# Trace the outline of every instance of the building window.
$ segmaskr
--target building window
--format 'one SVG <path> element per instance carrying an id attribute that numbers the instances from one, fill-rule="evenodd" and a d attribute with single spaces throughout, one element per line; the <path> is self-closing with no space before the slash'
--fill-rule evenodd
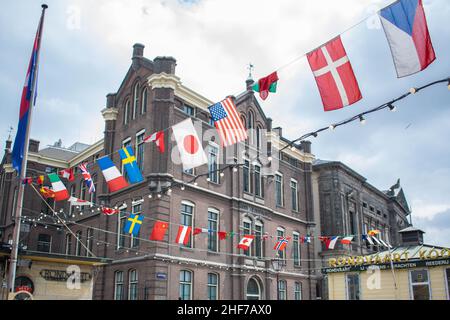
<path id="1" fill-rule="evenodd" d="M 127 100 L 124 107 L 123 121 L 123 125 L 127 125 L 128 124 L 129 116 L 130 106 L 130 102 L 131 101 Z"/>
<path id="2" fill-rule="evenodd" d="M 136 269 L 131 269 L 133 270 L 130 270 L 128 275 L 129 279 L 128 298 L 130 300 L 138 300 L 138 274 Z"/>
<path id="3" fill-rule="evenodd" d="M 278 174 L 276 174 L 275 177 L 275 183 L 276 201 L 276 205 L 282 207 L 283 205 L 283 179 L 282 175 Z"/>
<path id="4" fill-rule="evenodd" d="M 217 274 L 213 273 L 208 273 L 208 282 L 207 287 L 208 293 L 207 291 L 208 296 L 208 300 L 218 300 L 218 280 L 219 276 Z"/>
<path id="5" fill-rule="evenodd" d="M 90 257 L 91 256 L 92 256 L 93 245 L 94 237 L 93 230 L 92 228 L 88 228 L 86 238 L 87 236 L 86 247 L 89 249 L 87 250 L 86 251 L 86 256 Z"/>
<path id="6" fill-rule="evenodd" d="M 277 228 L 277 240 L 281 240 L 280 239 L 285 237 L 285 229 L 280 227 L 281 228 Z M 286 257 L 286 248 L 282 249 L 284 250 L 279 250 L 278 253 L 278 257 L 281 259 L 285 259 Z"/>
<path id="7" fill-rule="evenodd" d="M 254 125 L 254 119 L 253 112 L 250 111 L 248 114 L 248 119 L 247 126 L 249 139 L 249 143 L 252 144 L 254 143 L 254 131 L 253 133 Z"/>
<path id="8" fill-rule="evenodd" d="M 293 232 L 293 260 L 294 266 L 300 266 L 301 252 L 299 235 L 296 231 L 294 234 Z"/>
<path id="9" fill-rule="evenodd" d="M 261 289 L 257 280 L 253 278 L 250 278 L 247 285 L 246 295 L 246 299 L 249 300 L 261 300 Z"/>
<path id="10" fill-rule="evenodd" d="M 194 206 L 191 204 L 182 203 L 181 208 L 181 225 L 188 226 L 190 226 L 193 230 L 193 222 Z M 192 242 L 193 233 L 191 232 L 189 240 L 185 246 L 185 247 L 190 248 L 194 247 L 193 246 L 193 240 Z"/>
<path id="11" fill-rule="evenodd" d="M 254 182 L 255 190 L 255 195 L 259 197 L 263 197 L 262 188 L 262 183 L 261 168 L 259 165 L 255 165 L 254 168 L 254 174 L 255 184 Z"/>
<path id="12" fill-rule="evenodd" d="M 347 300 L 360 300 L 360 283 L 359 274 L 348 274 L 346 275 L 347 293 Z"/>
<path id="13" fill-rule="evenodd" d="M 136 117 L 139 104 L 139 98 L 140 84 L 138 83 L 136 83 L 134 87 L 133 98 L 133 106 L 132 119 L 134 120 Z"/>
<path id="14" fill-rule="evenodd" d="M 121 207 L 120 210 L 118 217 L 117 234 L 118 235 L 117 242 L 117 249 L 124 248 L 125 246 L 125 241 L 126 237 L 124 229 L 126 222 L 127 218 L 126 211 L 126 207 Z"/>
<path id="15" fill-rule="evenodd" d="M 430 286 L 428 272 L 425 268 L 421 270 L 410 270 L 410 279 L 412 299 L 415 300 L 430 300 Z"/>
<path id="16" fill-rule="evenodd" d="M 209 152 L 208 153 L 208 177 L 210 181 L 215 183 L 219 183 L 219 172 L 217 171 L 219 168 L 218 158 L 218 154 L 219 150 L 216 144 L 214 144 L 210 143 L 208 147 Z"/>
<path id="17" fill-rule="evenodd" d="M 136 156 L 136 160 L 139 168 L 142 173 L 144 169 L 144 152 L 145 144 L 144 140 L 145 134 L 145 130 L 140 132 L 136 135 L 136 151 L 137 149 Z"/>
<path id="18" fill-rule="evenodd" d="M 192 107 L 184 104 L 183 107 L 183 112 L 192 117 L 196 116 L 195 115 L 195 109 Z"/>
<path id="19" fill-rule="evenodd" d="M 256 221 L 255 224 L 255 237 L 254 241 L 255 251 L 255 256 L 259 258 L 263 258 L 264 257 L 263 248 L 263 236 L 264 232 L 263 223 L 259 221 Z"/>
<path id="20" fill-rule="evenodd" d="M 51 244 L 52 238 L 50 235 L 46 234 L 39 234 L 38 237 L 37 247 L 37 251 L 44 252 L 51 252 Z"/>
<path id="21" fill-rule="evenodd" d="M 81 247 L 82 235 L 82 231 L 77 231 L 76 234 L 76 241 L 75 254 L 76 256 L 80 256 L 81 254 Z"/>
<path id="22" fill-rule="evenodd" d="M 180 273 L 179 294 L 179 298 L 182 300 L 191 300 L 192 298 L 192 272 L 187 270 L 181 270 Z"/>
<path id="23" fill-rule="evenodd" d="M 132 213 L 136 215 L 140 215 L 142 212 L 142 200 L 138 202 L 137 202 L 132 205 Z M 131 235 L 131 247 L 135 247 L 139 246 L 139 237 L 135 237 L 134 235 Z"/>
<path id="24" fill-rule="evenodd" d="M 117 271 L 115 272 L 114 281 L 114 300 L 123 300 L 123 272 L 121 271 Z"/>
<path id="25" fill-rule="evenodd" d="M 278 283 L 278 300 L 286 300 L 287 298 L 287 285 L 285 280 L 279 280 Z"/>
<path id="26" fill-rule="evenodd" d="M 252 233 L 252 228 L 251 230 L 252 222 L 247 217 L 243 222 L 243 234 L 246 235 L 251 235 Z M 252 254 L 252 246 L 250 246 L 247 250 L 243 250 L 244 254 L 244 255 L 249 256 L 253 255 Z"/>
<path id="27" fill-rule="evenodd" d="M 294 299 L 297 300 L 302 300 L 302 284 L 299 282 L 295 282 L 294 289 Z"/>
<path id="28" fill-rule="evenodd" d="M 250 192 L 250 165 L 249 161 L 245 160 L 244 162 L 243 173 L 243 188 L 244 192 Z"/>
<path id="29" fill-rule="evenodd" d="M 258 125 L 256 129 L 256 137 L 257 150 L 259 151 L 261 149 L 262 137 L 262 130 L 260 126 Z"/>
<path id="30" fill-rule="evenodd" d="M 65 254 L 67 255 L 71 255 L 72 241 L 72 235 L 69 233 L 67 233 L 65 239 Z"/>
<path id="31" fill-rule="evenodd" d="M 450 268 L 447 268 L 445 271 L 446 275 L 447 287 L 447 299 L 449 299 L 450 301 Z"/>
<path id="32" fill-rule="evenodd" d="M 189 169 L 183 170 L 183 172 L 190 175 L 194 175 L 194 168 Z"/>
<path id="33" fill-rule="evenodd" d="M 350 228 L 350 232 L 352 235 L 356 235 L 357 234 L 356 225 L 355 216 L 354 212 L 350 211 L 349 212 L 349 218 Z"/>
<path id="34" fill-rule="evenodd" d="M 208 250 L 210 251 L 217 252 L 218 250 L 218 229 L 219 215 L 218 211 L 217 211 L 210 209 L 208 211 Z"/>
<path id="35" fill-rule="evenodd" d="M 291 180 L 291 200 L 292 210 L 294 211 L 298 211 L 298 184 L 296 180 L 292 179 Z"/>
<path id="36" fill-rule="evenodd" d="M 142 92 L 141 110 L 141 114 L 142 114 L 146 113 L 147 109 L 147 102 L 148 98 L 147 97 L 148 95 L 147 88 L 144 88 Z"/>
<path id="37" fill-rule="evenodd" d="M 86 200 L 86 185 L 83 179 L 82 181 L 81 179 L 80 184 L 80 197 L 78 197 L 82 200 Z"/>
<path id="38" fill-rule="evenodd" d="M 74 183 L 70 188 L 70 196 L 75 197 L 76 197 L 76 186 Z M 70 205 L 69 210 L 69 215 L 71 216 L 73 215 L 74 207 L 73 205 Z"/>

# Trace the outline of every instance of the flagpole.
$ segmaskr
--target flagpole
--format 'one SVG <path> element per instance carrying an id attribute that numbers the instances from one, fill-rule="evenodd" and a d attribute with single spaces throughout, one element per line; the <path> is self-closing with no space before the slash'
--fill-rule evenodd
<path id="1" fill-rule="evenodd" d="M 8 279 L 8 292 L 9 294 L 13 293 L 15 285 L 16 270 L 18 258 L 18 253 L 20 238 L 21 220 L 25 186 L 23 182 L 26 175 L 29 143 L 29 137 L 35 97 L 36 82 L 38 74 L 40 49 L 45 12 L 48 7 L 46 4 L 42 4 L 42 10 L 38 34 L 38 43 L 35 67 L 36 65 L 36 75 L 33 80 L 32 85 L 30 99 L 30 106 L 28 112 L 28 120 L 25 135 L 25 139 L 21 169 L 19 177 L 19 185 L 17 203 L 14 216 L 14 227 L 10 259 Z"/>

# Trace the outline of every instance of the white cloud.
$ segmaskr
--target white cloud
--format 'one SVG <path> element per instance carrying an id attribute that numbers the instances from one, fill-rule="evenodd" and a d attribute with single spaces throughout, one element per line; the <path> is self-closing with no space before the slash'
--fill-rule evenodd
<path id="1" fill-rule="evenodd" d="M 450 202 L 446 203 L 433 203 L 432 201 L 428 201 L 421 199 L 413 199 L 410 204 L 410 206 L 414 215 L 420 218 L 432 219 L 434 216 L 450 209 Z"/>

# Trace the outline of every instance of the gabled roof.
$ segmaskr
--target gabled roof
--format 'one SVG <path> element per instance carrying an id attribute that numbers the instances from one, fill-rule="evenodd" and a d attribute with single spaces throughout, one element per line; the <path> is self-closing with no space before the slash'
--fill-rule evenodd
<path id="1" fill-rule="evenodd" d="M 51 146 L 48 147 L 43 149 L 38 152 L 38 154 L 46 157 L 55 159 L 59 160 L 68 161 L 74 157 L 78 154 L 79 154 L 79 151 L 70 150 L 68 149 Z"/>

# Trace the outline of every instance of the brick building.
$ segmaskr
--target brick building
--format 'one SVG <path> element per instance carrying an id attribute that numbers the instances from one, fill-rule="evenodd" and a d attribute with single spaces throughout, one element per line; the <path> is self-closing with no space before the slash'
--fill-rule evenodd
<path id="1" fill-rule="evenodd" d="M 85 161 L 92 163 L 105 154 L 110 155 L 117 167 L 121 168 L 117 149 L 132 144 L 145 181 L 110 194 L 97 164 L 90 167 L 97 192 L 88 194 L 80 173 L 76 173 L 74 182 L 63 181 L 72 196 L 120 209 L 120 214 L 109 216 L 103 215 L 95 208 L 81 209 L 69 206 L 68 202 L 46 203 L 27 184 L 23 215 L 27 217 L 21 237 L 23 246 L 29 250 L 73 256 L 90 256 L 86 249 L 53 217 L 48 205 L 53 207 L 74 233 L 97 258 L 107 258 L 110 263 L 100 268 L 94 280 L 93 299 L 276 299 L 278 294 L 280 299 L 316 299 L 318 276 L 316 272 L 314 244 L 300 244 L 300 235 L 317 234 L 314 221 L 312 189 L 312 164 L 314 160 L 309 141 L 293 148 L 286 148 L 290 142 L 283 137 L 281 128 L 272 128 L 272 120 L 265 116 L 250 87 L 252 80 L 247 80 L 245 90 L 234 98 L 239 113 L 249 132 L 249 137 L 245 143 L 224 149 L 220 146 L 218 134 L 212 125 L 207 107 L 215 103 L 183 85 L 175 74 L 176 60 L 171 57 L 160 57 L 150 60 L 143 56 L 144 46 L 136 43 L 133 47 L 132 63 L 117 92 L 107 95 L 106 107 L 101 110 L 105 123 L 104 139 L 90 146 L 78 143 L 66 149 L 59 143 L 40 150 L 38 141 L 30 140 L 30 152 L 27 176 L 34 176 L 76 166 Z M 166 153 L 159 153 L 155 145 L 144 143 L 143 138 L 156 131 L 165 129 L 189 117 L 193 119 L 208 158 L 208 164 L 187 172 L 173 159 L 177 154 L 176 145 L 169 130 L 165 134 Z M 12 238 L 12 210 L 15 206 L 18 185 L 17 176 L 11 165 L 11 142 L 8 140 L 0 171 L 0 240 L 5 244 Z M 187 247 L 174 244 L 179 224 L 211 229 L 215 231 L 192 236 Z M 125 212 L 141 213 L 145 216 L 138 238 L 132 238 L 124 234 Z M 274 244 L 280 236 L 290 236 L 291 240 L 285 251 L 280 253 L 284 265 L 280 272 L 271 261 L 275 258 Z M 156 220 L 168 221 L 170 225 L 164 241 L 158 242 L 147 240 Z M 256 235 L 251 248 L 247 253 L 237 248 L 241 233 Z M 236 232 L 235 236 L 220 241 L 217 233 L 222 230 Z M 220 173 L 213 170 L 223 168 L 226 163 L 238 163 L 238 167 L 227 169 Z M 186 183 L 198 174 L 208 174 L 192 183 Z M 165 192 L 172 184 L 186 182 L 183 188 L 175 187 Z"/>

